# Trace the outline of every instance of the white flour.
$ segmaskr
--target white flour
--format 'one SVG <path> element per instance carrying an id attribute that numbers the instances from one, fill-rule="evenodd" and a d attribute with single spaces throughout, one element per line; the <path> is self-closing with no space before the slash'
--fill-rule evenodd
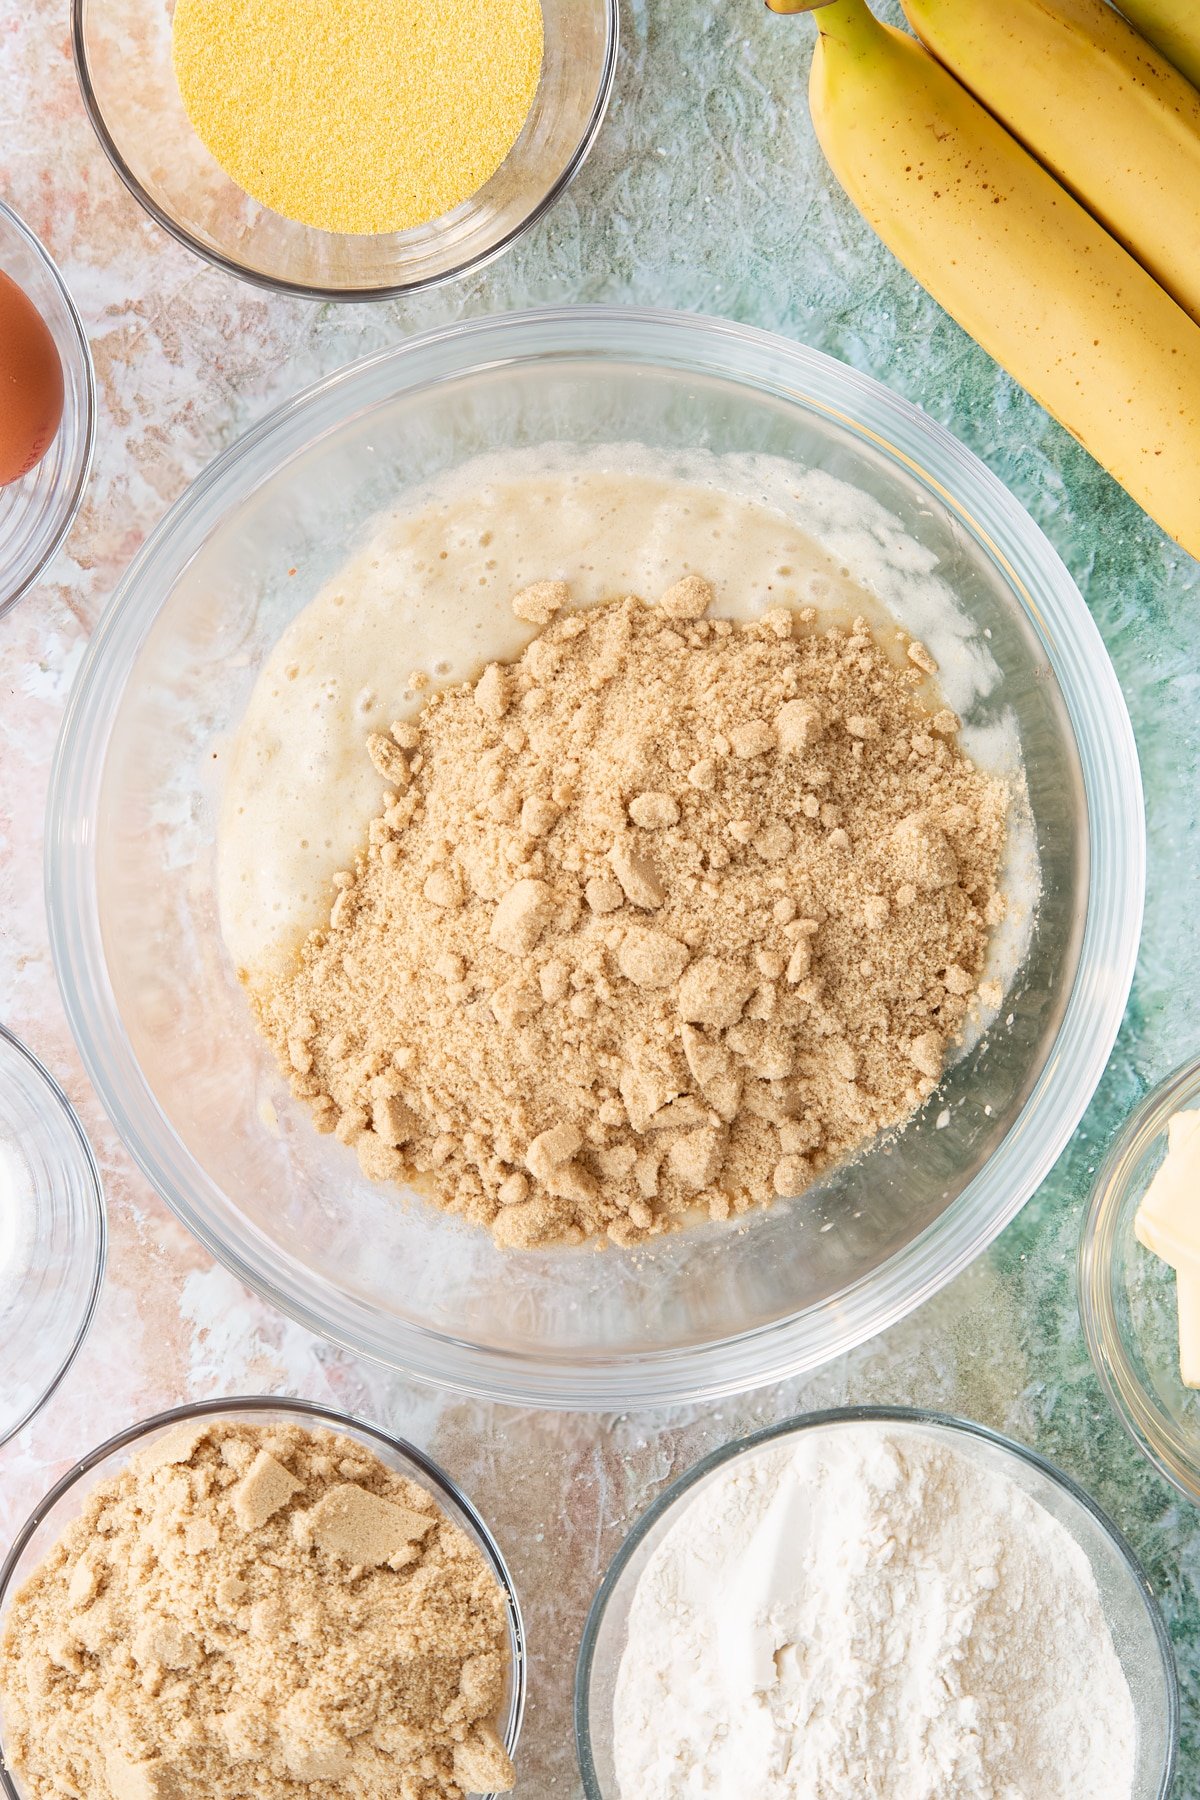
<path id="1" fill-rule="evenodd" d="M 653 1554 L 636 1587 L 614 1702 L 615 1758 L 622 1800 L 746 1800 L 1094 1800 L 1130 1800 L 1134 1769 L 1134 1709 L 1087 1559 L 1065 1529 L 1001 1470 L 922 1428 L 862 1422 L 813 1430 L 730 1463 L 702 1489 Z"/>

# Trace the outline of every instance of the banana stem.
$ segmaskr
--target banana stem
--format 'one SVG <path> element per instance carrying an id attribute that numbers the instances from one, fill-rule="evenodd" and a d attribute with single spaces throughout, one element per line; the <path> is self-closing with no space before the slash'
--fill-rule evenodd
<path id="1" fill-rule="evenodd" d="M 878 30 L 878 22 L 863 0 L 765 0 L 767 7 L 776 14 L 787 15 L 815 11 L 821 13 L 816 22 L 822 34 L 834 34 L 849 42 L 866 42 L 870 34 Z"/>

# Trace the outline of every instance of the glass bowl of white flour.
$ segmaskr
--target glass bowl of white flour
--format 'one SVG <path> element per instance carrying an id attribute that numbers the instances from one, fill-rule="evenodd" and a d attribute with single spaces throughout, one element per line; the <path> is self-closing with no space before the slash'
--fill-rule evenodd
<path id="1" fill-rule="evenodd" d="M 280 408 L 200 476 L 141 550 L 106 610 L 72 692 L 53 781 L 47 832 L 48 914 L 61 992 L 90 1076 L 130 1151 L 183 1222 L 242 1279 L 317 1332 L 427 1380 L 521 1404 L 612 1407 L 734 1392 L 817 1365 L 909 1312 L 981 1251 L 1035 1190 L 1070 1137 L 1104 1068 L 1124 1007 L 1140 930 L 1145 841 L 1136 754 L 1121 691 L 1087 608 L 1054 551 L 996 479 L 950 435 L 874 381 L 799 345 L 724 322 L 611 308 L 578 308 L 467 322 L 355 365 Z M 874 617 L 926 645 L 967 753 L 1019 793 L 1003 879 L 1010 908 L 992 943 L 995 1003 L 916 1116 L 798 1197 L 624 1248 L 512 1250 L 401 1188 L 367 1180 L 348 1145 L 317 1133 L 252 1022 L 246 980 L 327 921 L 332 879 L 361 844 L 379 784 L 365 740 L 415 702 L 409 683 L 465 681 L 528 642 L 509 605 L 516 588 L 546 576 L 568 580 L 578 605 L 628 592 L 656 594 L 694 563 L 717 581 L 716 609 L 739 602 Z"/>
<path id="2" fill-rule="evenodd" d="M 1118 1531 L 1080 1488 L 1037 1454 L 978 1425 L 919 1410 L 852 1408 L 810 1414 L 720 1449 L 673 1484 L 638 1522 L 605 1578 L 586 1624 L 576 1680 L 576 1739 L 587 1800 L 680 1800 L 701 1792 L 718 1800 L 871 1795 L 874 1800 L 1000 1800 L 1037 1793 L 1039 1800 L 1165 1800 L 1173 1781 L 1178 1739 L 1177 1679 L 1168 1635 L 1147 1579 Z"/>

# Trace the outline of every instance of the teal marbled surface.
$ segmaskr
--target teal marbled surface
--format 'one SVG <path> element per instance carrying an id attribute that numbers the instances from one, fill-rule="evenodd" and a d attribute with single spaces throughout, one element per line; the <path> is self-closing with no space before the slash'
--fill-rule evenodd
<path id="1" fill-rule="evenodd" d="M 1074 1259 L 1082 1212 L 1097 1161 L 1145 1089 L 1200 1045 L 1195 1013 L 1200 685 L 1200 570 L 917 288 L 844 199 L 815 146 L 805 100 L 812 22 L 771 17 L 753 0 L 638 0 L 622 7 L 623 45 L 612 111 L 593 156 L 561 203 L 490 271 L 408 303 L 354 309 L 267 298 L 198 263 L 143 218 L 107 169 L 78 106 L 58 4 L 0 0 L 0 190 L 48 240 L 80 301 L 96 353 L 101 405 L 97 477 L 66 554 L 0 631 L 0 1011 L 67 1082 L 102 1157 L 113 1215 L 114 1261 L 95 1333 L 67 1385 L 24 1441 L 0 1453 L 0 1537 L 18 1522 L 57 1469 L 106 1431 L 184 1396 L 278 1386 L 359 1409 L 426 1444 L 469 1488 L 510 1554 L 529 1617 L 532 1693 L 519 1796 L 563 1800 L 577 1792 L 568 1703 L 574 1648 L 592 1587 L 638 1509 L 714 1441 L 811 1405 L 870 1400 L 927 1404 L 968 1414 L 1035 1445 L 1078 1478 L 1126 1531 L 1162 1600 L 1178 1656 L 1184 1704 L 1180 1800 L 1200 1800 L 1200 1515 L 1144 1463 L 1111 1414 L 1089 1365 L 1075 1302 Z M 547 301 L 633 302 L 723 314 L 815 345 L 880 378 L 951 429 L 1014 491 L 1066 560 L 1103 635 L 1127 697 L 1143 767 L 1148 812 L 1149 889 L 1138 973 L 1118 1046 L 1081 1128 L 1047 1183 L 990 1253 L 917 1316 L 815 1376 L 720 1407 L 610 1420 L 536 1414 L 440 1399 L 328 1349 L 252 1300 L 186 1240 L 130 1167 L 80 1073 L 57 1006 L 39 900 L 41 801 L 58 718 L 80 648 L 122 564 L 188 478 L 271 404 L 356 356 L 454 318 Z"/>

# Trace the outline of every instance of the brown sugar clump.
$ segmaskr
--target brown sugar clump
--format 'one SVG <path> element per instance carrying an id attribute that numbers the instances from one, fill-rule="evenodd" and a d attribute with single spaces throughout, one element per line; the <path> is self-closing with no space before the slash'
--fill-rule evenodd
<path id="1" fill-rule="evenodd" d="M 489 665 L 476 683 L 431 694 L 419 719 L 370 752 L 393 786 L 355 869 L 338 876 L 329 925 L 311 936 L 291 973 L 253 1000 L 292 1086 L 378 1180 L 414 1181 L 441 1206 L 489 1228 L 504 1247 L 545 1246 L 603 1235 L 630 1245 L 700 1214 L 723 1219 L 804 1188 L 826 1168 L 909 1117 L 930 1093 L 976 999 L 991 927 L 1004 912 L 997 885 L 1009 797 L 1005 784 L 976 768 L 957 745 L 954 715 L 927 708 L 919 692 L 928 657 L 895 661 L 862 623 L 824 630 L 779 608 L 746 625 L 704 618 L 712 588 L 695 575 L 671 587 L 657 607 L 632 598 L 572 613 L 563 584 L 540 584 L 517 597 L 516 611 L 544 627 L 513 665 Z"/>
<path id="2" fill-rule="evenodd" d="M 425 1493 L 349 1437 L 291 1426 L 212 1421 L 178 1428 L 91 1490 L 82 1511 L 15 1597 L 0 1651 L 6 1758 L 32 1800 L 86 1795 L 88 1800 L 302 1800 L 316 1791 L 332 1800 L 461 1800 L 462 1794 L 510 1790 L 515 1772 L 494 1728 L 506 1681 L 507 1631 L 505 1597 L 481 1554 Z"/>

